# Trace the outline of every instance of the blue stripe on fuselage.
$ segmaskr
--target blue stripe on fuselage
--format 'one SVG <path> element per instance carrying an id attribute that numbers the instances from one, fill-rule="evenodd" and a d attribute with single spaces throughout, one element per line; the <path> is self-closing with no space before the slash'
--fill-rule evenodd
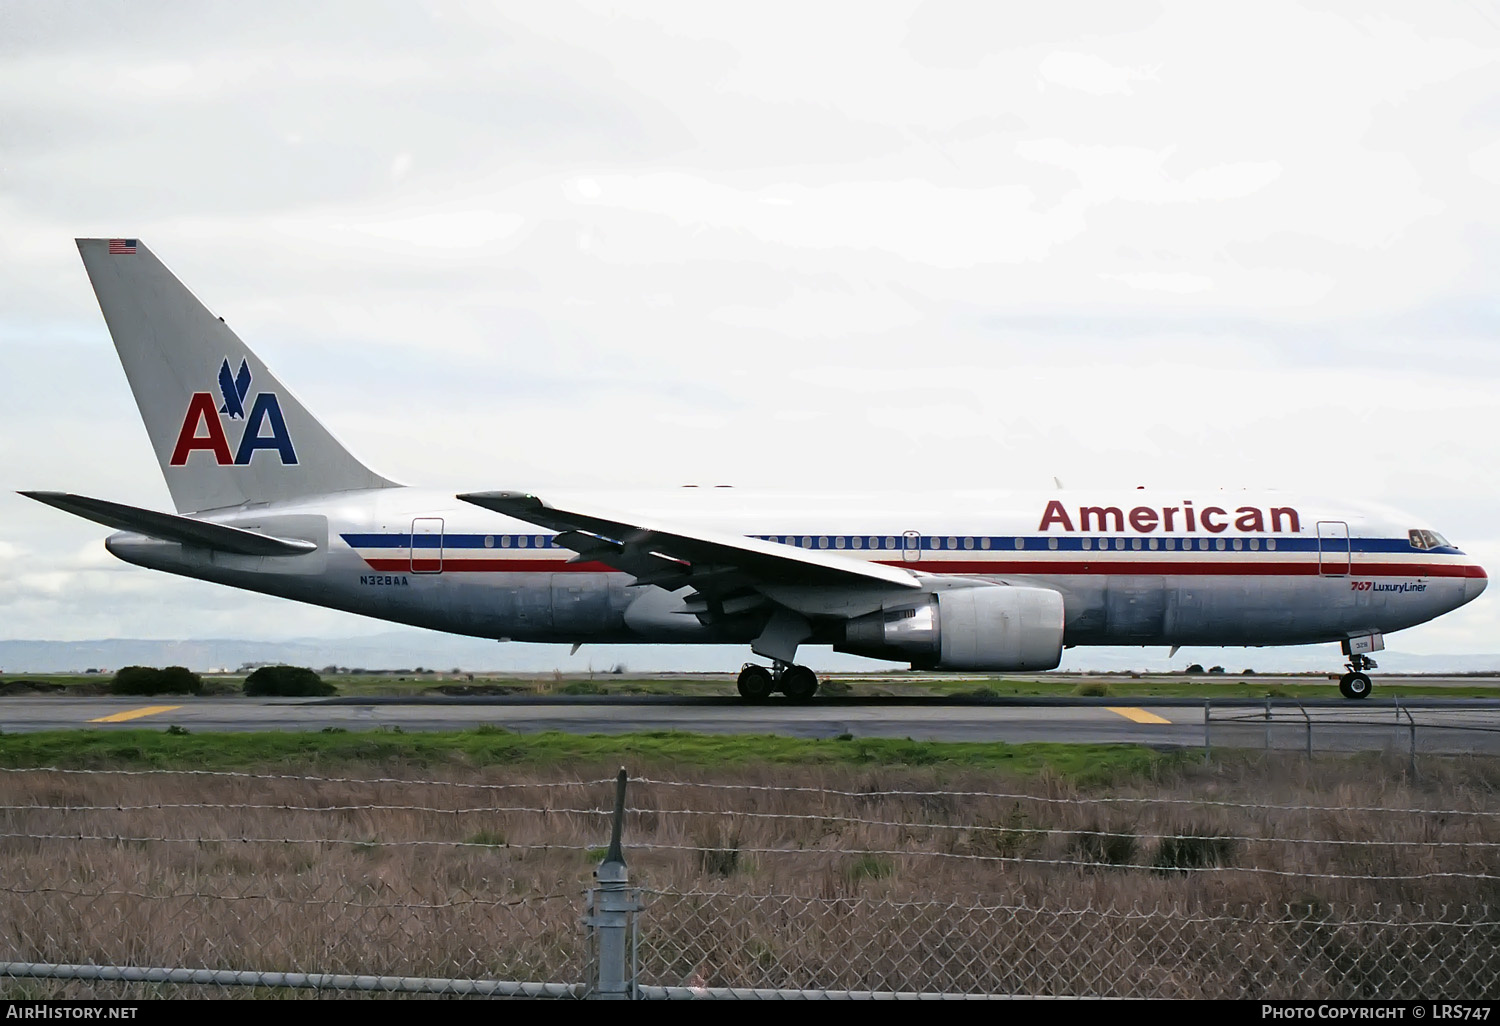
<path id="1" fill-rule="evenodd" d="M 1019 551 L 1030 553 L 1063 551 L 1124 552 L 1319 552 L 1319 539 L 1310 538 L 1196 534 L 1188 536 L 1111 535 L 1082 537 L 1042 536 L 981 536 L 951 535 L 921 536 L 921 551 L 1013 553 Z M 878 535 L 777 535 L 747 536 L 799 547 L 855 553 L 901 551 L 907 542 L 902 536 Z M 522 549 L 559 548 L 549 535 L 417 534 L 415 548 L 476 549 Z M 1351 538 L 1348 545 L 1354 553 L 1398 553 L 1432 555 L 1463 555 L 1455 546 L 1416 550 L 1407 539 Z M 352 533 L 340 535 L 347 544 L 356 549 L 408 549 L 413 547 L 413 535 L 401 533 L 387 534 Z M 1343 553 L 1343 539 L 1325 539 L 1324 551 Z M 1141 549 L 1132 548 L 1132 541 L 1142 541 Z M 1149 548 L 1150 540 L 1158 541 L 1158 548 Z M 1250 541 L 1258 542 L 1258 548 L 1250 549 Z M 1242 543 L 1238 550 L 1233 547 L 1234 540 Z M 1267 542 L 1274 542 L 1276 548 L 1268 549 Z M 1217 547 L 1219 541 L 1226 543 L 1223 549 Z M 856 538 L 861 546 L 852 547 Z M 841 548 L 835 540 L 844 540 Z"/>

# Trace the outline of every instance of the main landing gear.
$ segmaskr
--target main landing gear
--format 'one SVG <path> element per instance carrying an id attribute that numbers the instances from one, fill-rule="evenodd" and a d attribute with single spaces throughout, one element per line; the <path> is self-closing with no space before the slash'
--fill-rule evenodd
<path id="1" fill-rule="evenodd" d="M 1368 697 L 1373 689 L 1370 677 L 1364 671 L 1368 669 L 1374 669 L 1377 665 L 1374 660 L 1363 654 L 1355 653 L 1350 655 L 1347 665 L 1348 672 L 1341 676 L 1339 687 L 1341 694 L 1348 699 L 1363 699 Z"/>
<path id="2" fill-rule="evenodd" d="M 820 684 L 816 675 L 809 667 L 785 663 L 777 660 L 771 668 L 749 663 L 745 664 L 739 674 L 737 684 L 740 695 L 748 701 L 763 701 L 778 690 L 793 701 L 806 701 L 812 699 Z"/>

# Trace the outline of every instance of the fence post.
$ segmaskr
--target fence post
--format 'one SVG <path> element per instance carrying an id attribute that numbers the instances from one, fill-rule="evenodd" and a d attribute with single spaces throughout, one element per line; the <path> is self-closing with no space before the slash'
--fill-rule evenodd
<path id="1" fill-rule="evenodd" d="M 1204 701 L 1204 761 L 1206 766 L 1210 761 L 1211 749 L 1210 714 L 1211 701 Z"/>
<path id="2" fill-rule="evenodd" d="M 610 845 L 604 859 L 594 872 L 598 886 L 590 890 L 588 899 L 589 915 L 585 921 L 592 931 L 594 956 L 588 997 L 595 999 L 630 999 L 636 995 L 630 942 L 634 918 L 639 909 L 636 892 L 631 891 L 621 845 L 627 773 L 622 767 L 617 776 Z"/>
<path id="3" fill-rule="evenodd" d="M 1264 734 L 1264 748 L 1267 753 L 1271 748 L 1271 700 L 1268 695 L 1265 700 L 1264 717 L 1265 721 Z"/>

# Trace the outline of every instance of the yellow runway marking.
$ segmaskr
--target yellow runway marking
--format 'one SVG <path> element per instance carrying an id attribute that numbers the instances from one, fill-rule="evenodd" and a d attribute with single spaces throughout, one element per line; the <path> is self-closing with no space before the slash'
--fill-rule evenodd
<path id="1" fill-rule="evenodd" d="M 1137 723 L 1168 724 L 1172 721 L 1149 712 L 1143 709 L 1131 707 L 1107 707 L 1110 711 Z"/>
<path id="2" fill-rule="evenodd" d="M 161 706 L 151 706 L 125 711 L 87 721 L 93 723 L 107 723 L 122 722 L 175 710 L 182 707 L 177 705 L 165 705 Z"/>

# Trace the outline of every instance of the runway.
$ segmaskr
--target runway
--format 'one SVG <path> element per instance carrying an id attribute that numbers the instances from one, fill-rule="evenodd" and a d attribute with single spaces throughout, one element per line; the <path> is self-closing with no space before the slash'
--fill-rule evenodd
<path id="1" fill-rule="evenodd" d="M 875 737 L 972 742 L 1132 743 L 1158 747 L 1217 747 L 1305 749 L 1310 741 L 1314 751 L 1409 750 L 1454 754 L 1500 754 L 1500 699 L 1302 700 L 1118 698 L 819 698 L 802 706 L 778 700 L 752 706 L 733 698 L 650 696 L 517 696 L 474 698 L 341 698 L 322 700 L 223 698 L 139 699 L 42 697 L 9 697 L 0 702 L 0 731 L 11 733 L 80 728 L 103 730 L 180 727 L 192 732 L 398 728 L 404 731 L 459 730 L 489 725 L 520 732 L 622 733 L 636 731 L 681 731 L 727 734 L 775 734 L 805 738 Z"/>

